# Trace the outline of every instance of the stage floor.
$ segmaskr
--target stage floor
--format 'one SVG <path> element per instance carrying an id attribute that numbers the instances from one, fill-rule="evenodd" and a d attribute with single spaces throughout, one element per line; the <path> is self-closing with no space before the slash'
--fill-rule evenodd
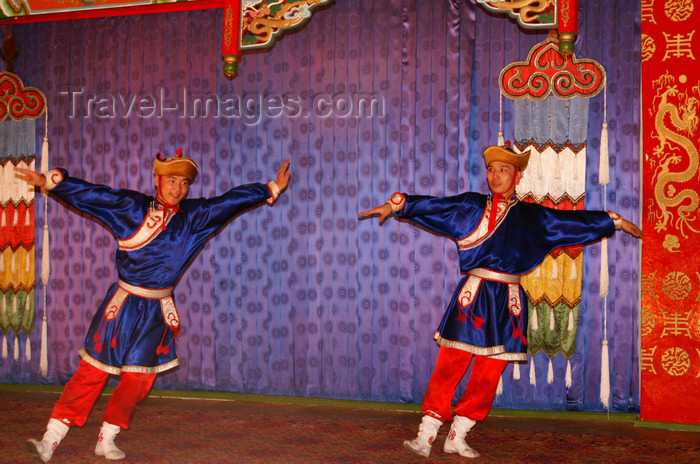
<path id="1" fill-rule="evenodd" d="M 471 431 L 467 438 L 468 443 L 482 454 L 478 460 L 471 460 L 443 453 L 442 446 L 450 424 L 443 425 L 430 457 L 426 459 L 403 449 L 402 442 L 415 436 L 420 419 L 419 412 L 340 406 L 290 404 L 275 402 L 148 397 L 137 409 L 131 428 L 119 434 L 115 443 L 128 455 L 123 463 L 166 463 L 170 464 L 209 463 L 283 463 L 287 464 L 366 463 L 443 463 L 474 462 L 479 464 L 496 463 L 700 463 L 700 431 L 674 431 L 635 426 L 634 421 L 606 420 L 584 420 L 490 416 Z M 26 449 L 26 438 L 40 439 L 58 393 L 9 391 L 0 390 L 0 463 L 32 463 L 37 461 Z M 108 397 L 102 395 L 84 427 L 72 429 L 56 451 L 51 462 L 57 464 L 104 463 L 109 462 L 92 454 Z"/>

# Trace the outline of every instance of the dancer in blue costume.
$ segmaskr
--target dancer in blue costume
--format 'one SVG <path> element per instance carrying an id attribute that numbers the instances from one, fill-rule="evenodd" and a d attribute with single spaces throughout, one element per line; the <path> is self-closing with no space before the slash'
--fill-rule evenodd
<path id="1" fill-rule="evenodd" d="M 64 169 L 55 169 L 42 174 L 23 169 L 16 170 L 27 177 L 30 183 L 47 189 L 56 197 L 78 210 L 99 219 L 117 239 L 116 263 L 119 280 L 111 286 L 103 302 L 94 316 L 83 345 L 79 352 L 82 359 L 76 372 L 66 386 L 53 411 L 42 440 L 29 439 L 28 448 L 44 462 L 48 462 L 71 426 L 82 426 L 111 374 L 120 376 L 120 381 L 106 407 L 95 453 L 111 460 L 123 459 L 126 455 L 113 443 L 117 433 L 128 428 L 137 403 L 147 395 L 157 374 L 178 366 L 174 341 L 180 329 L 180 320 L 172 294 L 176 283 L 208 239 L 239 213 L 266 202 L 272 205 L 290 181 L 289 160 L 282 163 L 275 180 L 267 184 L 255 183 L 236 187 L 219 196 L 208 199 L 186 199 L 190 184 L 196 179 L 198 167 L 193 160 L 183 156 L 180 149 L 175 156 L 156 155 L 153 171 L 157 195 L 153 197 L 129 190 L 119 190 L 73 178 Z"/>
<path id="2" fill-rule="evenodd" d="M 613 234 L 617 230 L 622 230 L 638 238 L 642 236 L 641 229 L 614 213 L 598 211 L 561 211 L 518 201 L 515 190 L 528 163 L 529 153 L 517 154 L 507 146 L 490 146 L 484 152 L 490 196 L 469 192 L 441 198 L 394 193 L 384 205 L 359 213 L 359 217 L 378 216 L 382 223 L 392 214 L 435 232 L 451 237 L 458 245 L 461 271 L 465 275 L 459 283 L 435 334 L 435 339 L 440 347 L 436 363 L 423 400 L 423 416 L 417 438 L 403 442 L 406 448 L 427 458 L 442 422 L 453 420 L 444 446 L 444 451 L 471 458 L 480 456 L 465 441 L 466 434 L 478 420 L 483 420 L 490 410 L 500 377 L 508 361 L 527 361 L 527 298 L 520 284 L 520 276 L 535 269 L 554 248 L 589 243 Z M 455 390 L 473 359 L 474 363 L 465 392 L 451 412 L 451 402 Z"/>

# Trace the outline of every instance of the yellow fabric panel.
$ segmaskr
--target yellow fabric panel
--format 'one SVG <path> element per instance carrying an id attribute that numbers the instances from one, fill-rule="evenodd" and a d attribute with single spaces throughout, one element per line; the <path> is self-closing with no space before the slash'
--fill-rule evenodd
<path id="1" fill-rule="evenodd" d="M 570 308 L 580 302 L 581 294 L 582 254 L 573 259 L 563 252 L 555 259 L 549 254 L 540 266 L 526 275 L 522 276 L 521 283 L 527 294 L 530 303 L 534 306 L 545 300 L 551 307 L 564 302 Z M 576 268 L 572 273 L 572 268 Z"/>
<path id="2" fill-rule="evenodd" d="M 5 292 L 9 289 L 16 291 L 23 289 L 28 292 L 34 288 L 35 282 L 35 248 L 33 245 L 30 250 L 20 247 L 13 251 L 9 246 L 2 251 L 0 258 L 0 290 Z"/>

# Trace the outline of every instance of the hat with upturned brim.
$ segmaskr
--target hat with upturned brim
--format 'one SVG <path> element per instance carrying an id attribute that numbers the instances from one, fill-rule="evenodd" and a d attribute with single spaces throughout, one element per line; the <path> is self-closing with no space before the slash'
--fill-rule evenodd
<path id="1" fill-rule="evenodd" d="M 191 184 L 196 178 L 198 171 L 198 165 L 190 158 L 182 155 L 182 150 L 180 147 L 174 156 L 168 156 L 164 155 L 159 152 L 156 155 L 153 167 L 153 171 L 155 175 L 168 176 L 173 176 L 171 175 L 186 177 Z"/>
<path id="2" fill-rule="evenodd" d="M 502 146 L 497 145 L 489 146 L 484 152 L 484 156 L 486 167 L 493 161 L 498 161 L 511 164 L 518 168 L 521 172 L 525 170 L 528 164 L 530 154 L 530 150 L 523 153 L 517 153 L 511 148 L 509 143 L 505 143 L 507 144 Z"/>

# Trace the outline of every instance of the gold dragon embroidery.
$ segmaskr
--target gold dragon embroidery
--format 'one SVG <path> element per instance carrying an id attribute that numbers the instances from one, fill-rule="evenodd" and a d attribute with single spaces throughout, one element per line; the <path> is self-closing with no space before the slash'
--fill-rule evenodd
<path id="1" fill-rule="evenodd" d="M 656 231 L 667 230 L 670 222 L 683 237 L 688 238 L 687 232 L 700 233 L 693 225 L 697 220 L 700 197 L 697 191 L 691 188 L 682 188 L 678 185 L 688 182 L 697 172 L 700 178 L 700 160 L 697 148 L 692 141 L 698 126 L 698 117 L 697 112 L 699 104 L 700 82 L 691 89 L 691 95 L 678 90 L 675 77 L 666 73 L 653 83 L 657 91 L 650 113 L 655 116 L 655 132 L 651 135 L 660 142 L 653 150 L 653 158 L 649 160 L 653 170 L 652 182 L 654 186 L 654 198 L 649 201 L 649 219 L 656 222 L 655 227 Z"/>

